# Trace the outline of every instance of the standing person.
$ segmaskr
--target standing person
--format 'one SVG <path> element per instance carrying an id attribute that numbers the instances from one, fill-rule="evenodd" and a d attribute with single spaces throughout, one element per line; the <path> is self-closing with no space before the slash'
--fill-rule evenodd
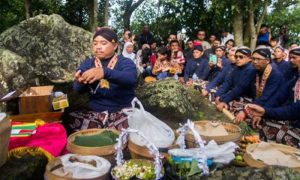
<path id="1" fill-rule="evenodd" d="M 131 59 L 134 63 L 135 61 L 136 56 L 135 53 L 133 52 L 134 50 L 134 46 L 132 42 L 126 42 L 124 46 L 124 48 L 122 52 L 122 55 L 125 57 Z"/>
<path id="2" fill-rule="evenodd" d="M 149 46 L 152 41 L 153 43 L 153 36 L 149 29 L 150 28 L 146 25 L 145 25 L 142 32 L 139 37 L 139 43 L 140 47 L 144 44 L 148 44 Z"/>
<path id="3" fill-rule="evenodd" d="M 227 41 L 231 39 L 232 40 L 234 40 L 234 36 L 232 34 L 225 30 L 222 30 L 221 45 L 225 45 Z"/>
<path id="4" fill-rule="evenodd" d="M 282 47 L 287 49 L 288 48 L 287 45 L 288 47 L 289 36 L 288 27 L 285 25 L 284 25 L 280 28 L 279 39 L 279 45 L 282 46 Z"/>
<path id="5" fill-rule="evenodd" d="M 257 46 L 262 45 L 270 46 L 269 45 L 271 37 L 271 33 L 270 30 L 267 25 L 263 24 L 263 26 L 262 24 L 257 38 Z"/>
<path id="6" fill-rule="evenodd" d="M 211 48 L 211 45 L 206 41 L 205 40 L 206 35 L 204 30 L 198 30 L 197 33 L 197 39 L 194 41 L 199 42 L 200 42 L 202 46 L 204 51 Z"/>
<path id="7" fill-rule="evenodd" d="M 96 32 L 93 38 L 92 50 L 94 56 L 82 62 L 76 72 L 73 87 L 74 91 L 81 93 L 89 93 L 89 105 L 87 111 L 79 111 L 71 112 L 66 123 L 68 130 L 75 131 L 90 128 L 111 128 L 120 130 L 128 127 L 127 116 L 121 111 L 123 108 L 130 107 L 132 99 L 135 97 L 134 89 L 137 82 L 137 73 L 135 65 L 132 60 L 129 59 L 122 56 L 118 56 L 115 52 L 118 47 L 117 44 L 117 34 L 112 30 L 108 28 L 102 28 Z"/>

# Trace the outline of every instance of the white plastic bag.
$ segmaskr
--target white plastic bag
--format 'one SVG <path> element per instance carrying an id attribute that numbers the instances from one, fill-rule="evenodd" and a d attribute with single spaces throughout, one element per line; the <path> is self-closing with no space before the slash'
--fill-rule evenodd
<path id="1" fill-rule="evenodd" d="M 95 156 L 87 156 L 71 154 L 67 154 L 61 157 L 61 161 L 63 166 L 63 172 L 66 174 L 72 174 L 72 178 L 81 179 L 87 179 L 99 177 L 104 175 L 108 172 L 109 172 L 111 165 L 107 160 L 101 157 Z M 92 161 L 92 160 L 96 161 L 96 167 L 93 166 L 85 163 L 77 162 L 71 162 L 69 161 L 70 157 L 76 157 L 78 160 L 83 161 Z"/>
<path id="2" fill-rule="evenodd" d="M 153 142 L 156 147 L 162 148 L 166 148 L 173 144 L 173 143 L 175 139 L 175 135 L 173 131 L 168 125 L 161 121 L 151 114 L 145 111 L 140 101 L 136 98 L 134 98 L 132 102 L 132 108 L 128 109 L 124 109 L 123 112 L 128 115 L 128 123 L 130 128 L 138 130 L 144 134 L 147 138 Z M 145 146 L 147 145 L 144 139 L 139 136 L 136 134 L 130 134 L 130 139 L 136 144 L 140 146 Z M 135 108 L 136 102 L 140 107 L 141 108 Z"/>

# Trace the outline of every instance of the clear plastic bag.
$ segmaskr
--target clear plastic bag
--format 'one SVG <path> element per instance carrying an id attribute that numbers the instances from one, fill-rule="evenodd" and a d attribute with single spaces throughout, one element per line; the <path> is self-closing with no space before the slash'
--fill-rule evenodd
<path id="1" fill-rule="evenodd" d="M 101 157 L 95 156 L 86 156 L 71 154 L 67 154 L 61 157 L 61 161 L 63 166 L 63 170 L 64 174 L 58 174 L 62 176 L 69 174 L 72 174 L 72 178 L 85 179 L 94 178 L 102 176 L 109 172 L 111 165 L 107 160 Z M 71 162 L 69 158 L 74 157 L 77 159 L 83 162 Z M 89 164 L 83 163 L 81 163 L 86 161 L 95 161 L 95 166 Z"/>
<path id="2" fill-rule="evenodd" d="M 128 123 L 130 128 L 138 130 L 144 134 L 147 138 L 153 142 L 156 147 L 163 148 L 170 147 L 168 146 L 172 145 L 175 139 L 175 135 L 172 129 L 166 124 L 151 114 L 145 111 L 142 104 L 141 103 L 137 98 L 134 98 L 132 102 L 132 108 L 128 109 L 124 109 L 123 112 L 128 115 Z M 146 146 L 145 140 L 136 134 L 130 134 L 130 139 L 136 144 L 142 146 Z M 140 108 L 136 108 L 136 104 L 138 104 Z"/>

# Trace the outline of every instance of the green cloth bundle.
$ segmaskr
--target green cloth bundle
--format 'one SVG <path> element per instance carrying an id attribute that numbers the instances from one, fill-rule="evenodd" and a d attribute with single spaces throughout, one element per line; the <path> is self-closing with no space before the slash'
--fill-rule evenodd
<path id="1" fill-rule="evenodd" d="M 75 145 L 89 147 L 99 147 L 103 146 L 112 145 L 116 143 L 116 138 L 118 138 L 118 135 L 115 133 L 111 131 L 106 130 L 106 131 L 101 132 L 100 134 L 90 135 L 76 136 L 74 142 L 73 142 Z"/>

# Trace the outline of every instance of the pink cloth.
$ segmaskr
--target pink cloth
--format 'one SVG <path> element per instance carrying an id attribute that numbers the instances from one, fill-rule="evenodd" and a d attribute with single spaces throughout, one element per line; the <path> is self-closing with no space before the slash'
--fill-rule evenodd
<path id="1" fill-rule="evenodd" d="M 28 137 L 16 137 L 10 138 L 9 149 L 11 149 L 19 147 L 40 147 L 52 154 L 52 155 L 56 157 L 60 155 L 64 151 L 67 141 L 67 136 L 65 128 L 59 123 L 49 123 L 42 126 L 40 126 L 36 129 L 36 133 Z"/>

